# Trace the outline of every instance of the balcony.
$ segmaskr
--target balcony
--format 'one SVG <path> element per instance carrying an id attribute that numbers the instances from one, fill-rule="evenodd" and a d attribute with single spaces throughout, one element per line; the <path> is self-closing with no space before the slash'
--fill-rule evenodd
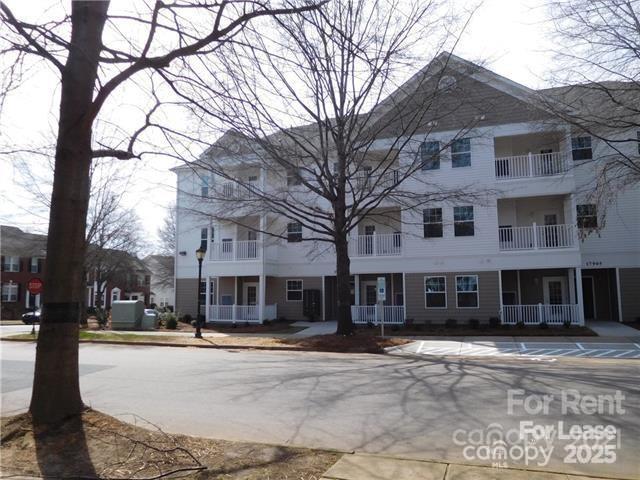
<path id="1" fill-rule="evenodd" d="M 241 241 L 231 240 L 224 240 L 221 242 L 214 242 L 210 244 L 209 256 L 209 260 L 214 261 L 251 261 L 261 259 L 262 255 L 262 242 L 257 240 L 245 240 Z"/>
<path id="2" fill-rule="evenodd" d="M 568 170 L 567 154 L 563 152 L 551 152 L 549 153 L 532 154 L 497 157 L 495 160 L 495 175 L 497 180 L 505 180 L 526 178 L 552 176 L 562 174 Z"/>
<path id="3" fill-rule="evenodd" d="M 349 245 L 349 255 L 354 258 L 359 257 L 373 257 L 398 256 L 402 254 L 402 233 L 384 234 L 374 234 L 368 235 L 357 235 L 350 238 Z"/>
<path id="4" fill-rule="evenodd" d="M 576 246 L 575 226 L 570 224 L 550 225 L 539 226 L 534 223 L 532 226 L 514 227 L 499 227 L 499 247 L 500 251 L 517 251 L 528 250 L 569 248 Z"/>

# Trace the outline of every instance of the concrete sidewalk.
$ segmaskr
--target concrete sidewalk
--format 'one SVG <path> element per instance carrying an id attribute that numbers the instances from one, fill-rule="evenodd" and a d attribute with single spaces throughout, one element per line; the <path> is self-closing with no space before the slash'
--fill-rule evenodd
<path id="1" fill-rule="evenodd" d="M 320 480 L 412 480 L 416 479 L 425 480 L 588 480 L 605 480 L 605 478 L 623 478 L 621 477 L 586 477 L 577 475 L 528 470 L 505 468 L 497 468 L 413 460 L 364 454 L 346 454 L 324 474 Z"/>

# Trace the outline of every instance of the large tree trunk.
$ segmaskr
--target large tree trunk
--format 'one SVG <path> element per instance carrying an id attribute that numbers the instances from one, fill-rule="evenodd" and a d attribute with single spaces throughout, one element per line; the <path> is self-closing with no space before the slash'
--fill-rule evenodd
<path id="1" fill-rule="evenodd" d="M 78 330 L 85 291 L 84 269 L 86 220 L 90 188 L 91 140 L 93 116 L 90 112 L 97 72 L 98 60 L 102 45 L 101 39 L 109 2 L 74 1 L 72 5 L 72 19 L 71 49 L 62 73 L 60 114 L 47 246 L 47 259 L 43 311 L 36 353 L 35 374 L 30 409 L 34 423 L 51 423 L 80 413 L 83 408 L 79 386 L 78 357 Z"/>
<path id="2" fill-rule="evenodd" d="M 348 253 L 348 246 L 346 234 L 340 238 L 336 238 L 336 263 L 337 293 L 337 311 L 338 317 L 336 334 L 341 335 L 351 335 L 353 332 L 353 325 L 351 315 L 351 288 L 350 259 Z"/>

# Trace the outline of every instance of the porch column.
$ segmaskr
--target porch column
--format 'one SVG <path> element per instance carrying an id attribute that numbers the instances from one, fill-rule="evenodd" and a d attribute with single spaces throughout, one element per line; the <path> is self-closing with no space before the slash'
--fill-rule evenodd
<path id="1" fill-rule="evenodd" d="M 320 278 L 322 278 L 322 320 L 326 322 L 326 315 L 325 308 L 326 310 L 325 289 L 325 277 L 324 275 Z"/>
<path id="2" fill-rule="evenodd" d="M 577 217 L 576 196 L 573 192 L 570 196 L 570 210 L 571 208 L 570 216 L 570 221 L 572 226 L 571 230 L 572 234 L 573 247 L 579 247 L 580 243 L 578 226 L 577 225 Z M 565 219 L 565 223 L 569 220 Z"/>
<path id="3" fill-rule="evenodd" d="M 210 303 L 211 287 L 210 282 L 211 284 L 211 279 L 209 276 L 205 277 L 206 284 L 205 295 L 205 322 L 209 321 L 209 309 Z"/>
<path id="4" fill-rule="evenodd" d="M 502 281 L 502 277 L 501 270 L 498 270 L 498 278 L 499 308 L 499 316 L 502 321 L 503 300 L 502 289 L 503 291 Z"/>
<path id="5" fill-rule="evenodd" d="M 618 318 L 619 322 L 623 322 L 622 306 L 621 295 L 621 288 L 619 268 L 615 268 L 616 276 L 616 290 L 617 296 L 618 314 Z"/>
<path id="6" fill-rule="evenodd" d="M 576 304 L 576 294 L 575 289 L 576 285 L 575 280 L 575 269 L 571 268 L 568 270 L 569 282 L 569 303 L 572 304 Z"/>
<path id="7" fill-rule="evenodd" d="M 260 245 L 259 249 L 260 253 L 260 256 L 262 260 L 263 268 L 264 270 L 265 254 L 265 245 L 266 235 L 262 232 L 266 232 L 266 214 L 261 214 L 259 223 L 260 235 Z"/>
<path id="8" fill-rule="evenodd" d="M 403 303 L 403 309 L 404 323 L 406 323 L 407 317 L 407 309 L 406 288 L 406 279 L 404 271 L 402 274 L 402 283 Z"/>
<path id="9" fill-rule="evenodd" d="M 360 304 L 360 286 L 359 275 L 357 274 L 355 275 L 354 276 L 354 280 L 355 300 L 355 304 L 359 306 Z"/>
<path id="10" fill-rule="evenodd" d="M 585 322 L 584 315 L 583 295 L 582 284 L 582 269 L 579 267 L 575 269 L 576 277 L 577 302 L 577 308 L 579 324 L 583 326 Z"/>
<path id="11" fill-rule="evenodd" d="M 517 270 L 517 284 L 518 304 L 522 306 L 521 284 L 521 277 L 520 270 Z"/>
<path id="12" fill-rule="evenodd" d="M 265 301 L 266 295 L 265 297 L 266 287 L 266 275 L 263 274 L 259 276 L 259 286 L 258 291 L 259 289 L 258 302 L 258 313 L 259 317 L 258 318 L 261 323 L 264 319 L 265 311 Z"/>

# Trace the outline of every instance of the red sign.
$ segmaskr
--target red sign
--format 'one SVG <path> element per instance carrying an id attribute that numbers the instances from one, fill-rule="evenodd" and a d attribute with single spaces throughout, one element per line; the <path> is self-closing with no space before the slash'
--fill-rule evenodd
<path id="1" fill-rule="evenodd" d="M 36 295 L 40 294 L 42 291 L 43 287 L 43 283 L 41 279 L 37 278 L 31 278 L 27 284 L 27 289 L 31 294 Z"/>

